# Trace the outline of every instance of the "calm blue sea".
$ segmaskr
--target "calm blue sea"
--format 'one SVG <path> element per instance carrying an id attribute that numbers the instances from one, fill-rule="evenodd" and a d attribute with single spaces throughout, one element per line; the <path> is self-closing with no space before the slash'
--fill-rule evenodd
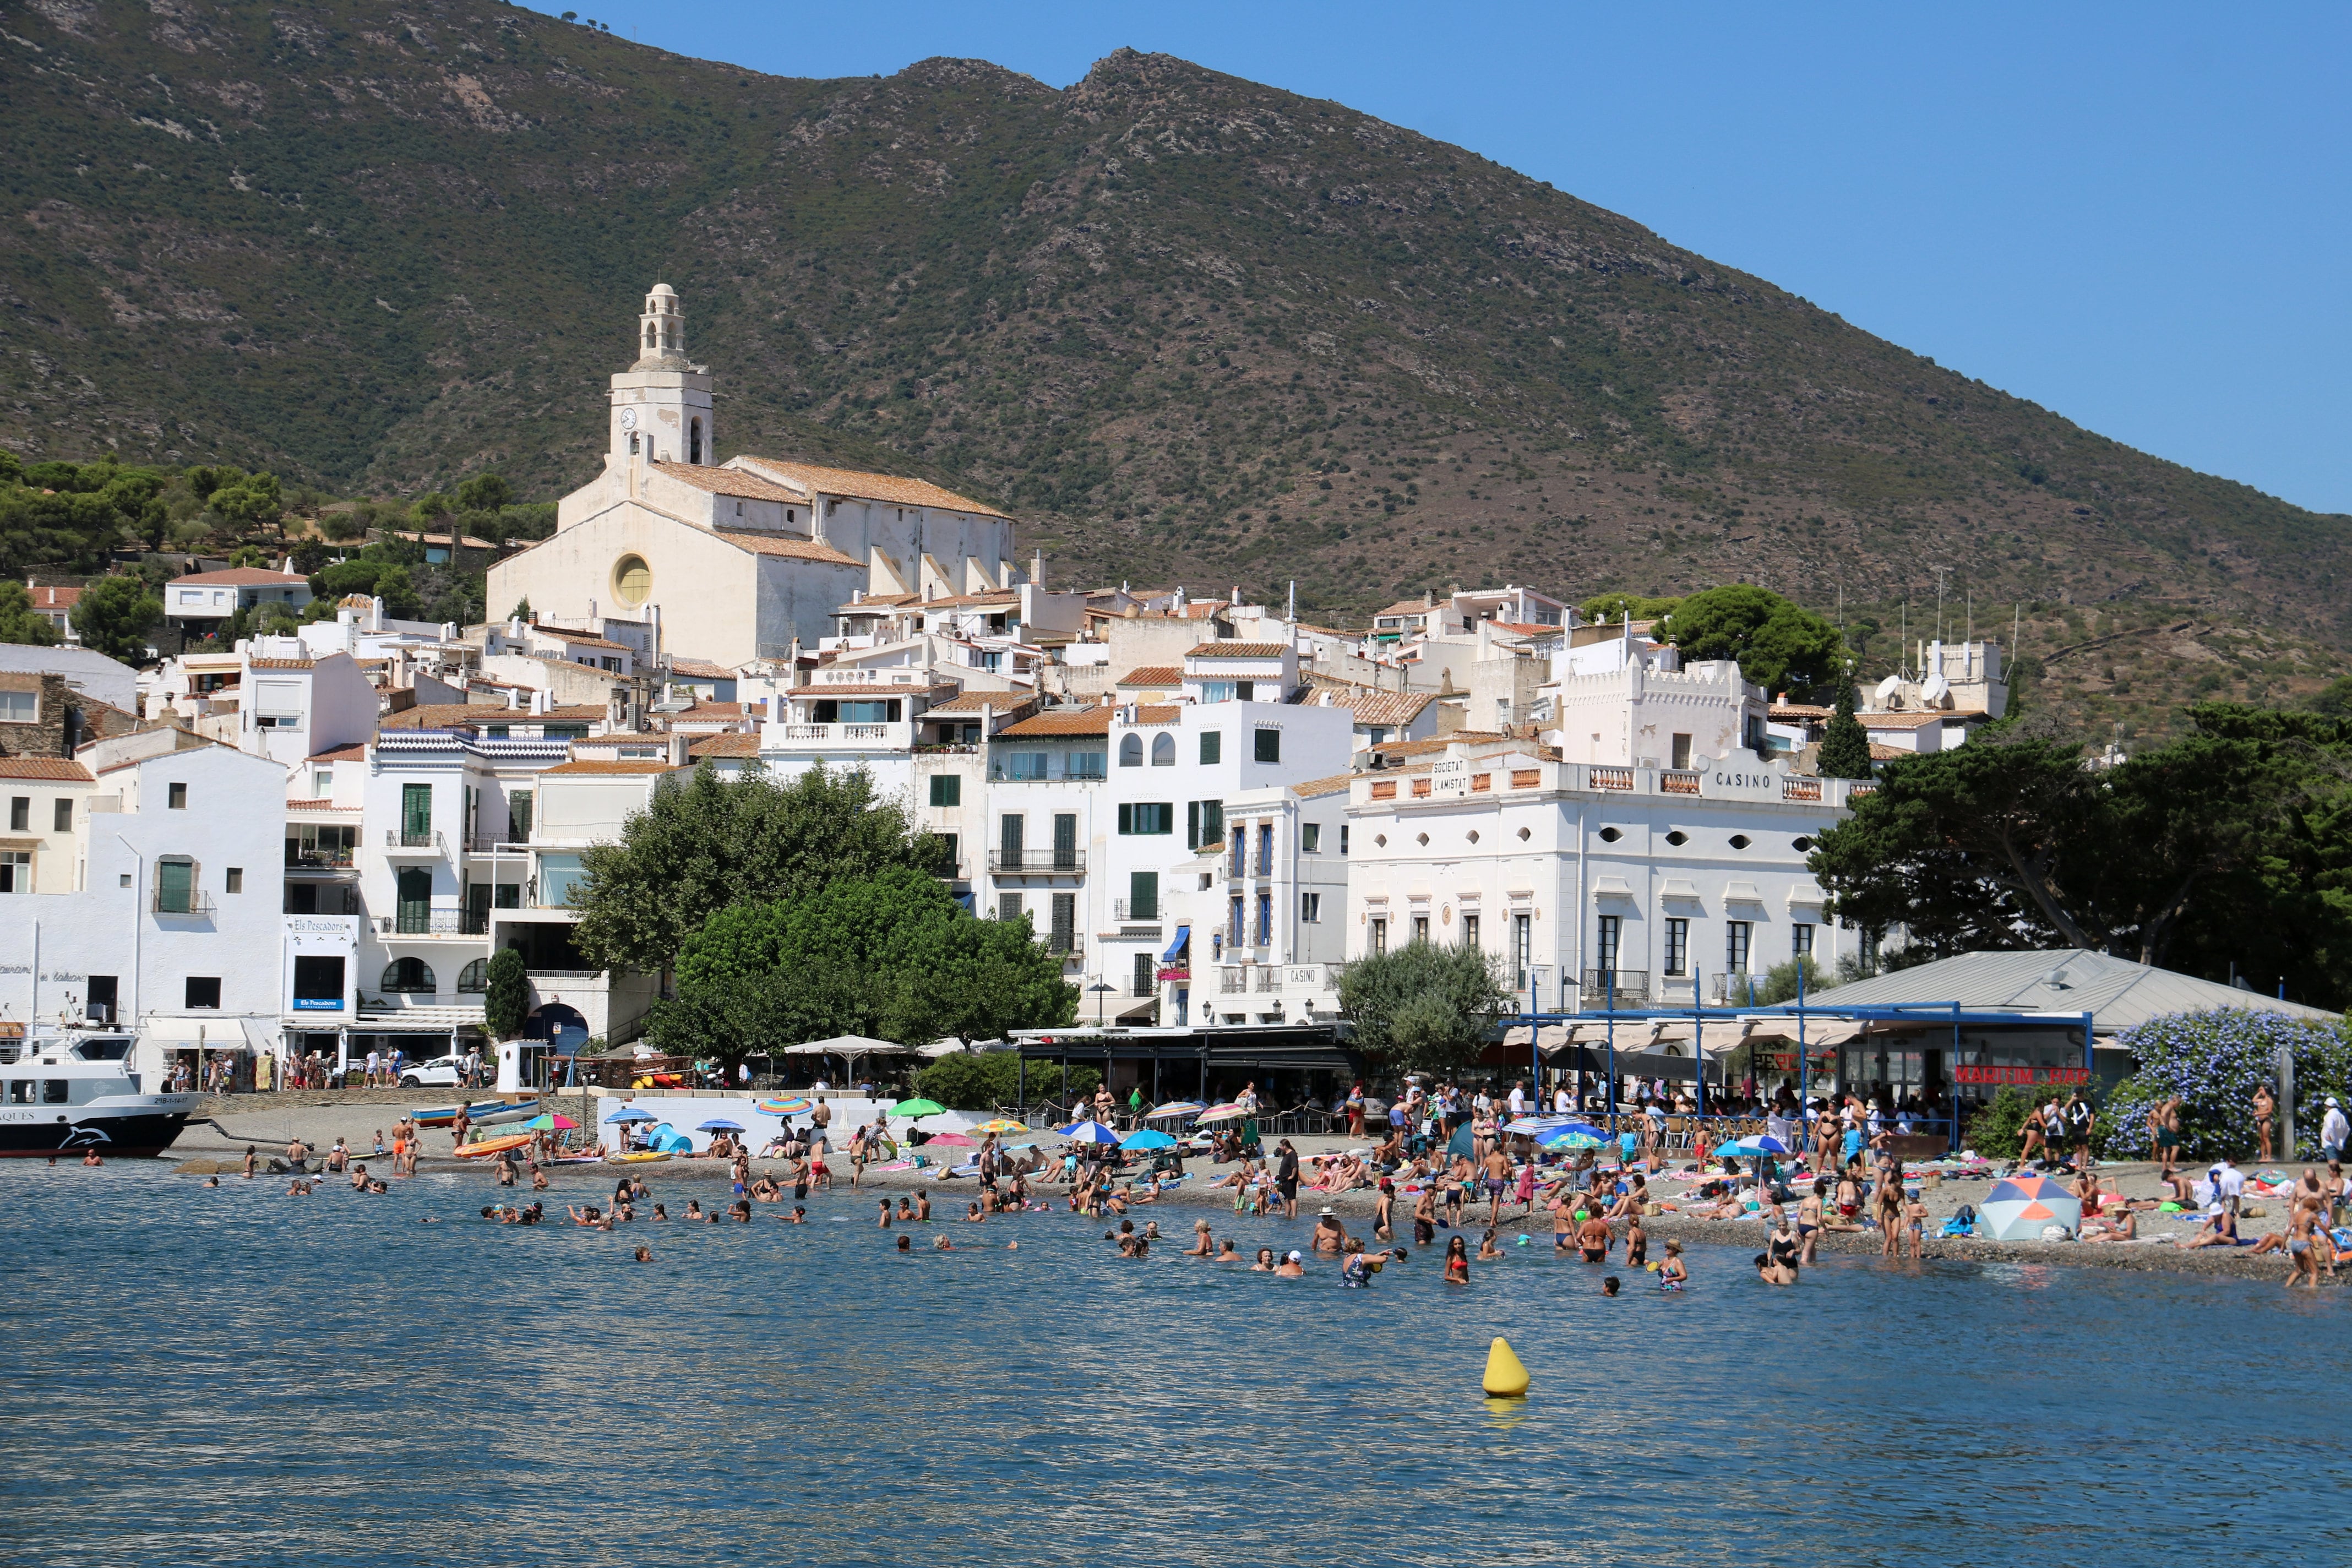
<path id="1" fill-rule="evenodd" d="M 1345 1292 L 1328 1266 L 1292 1282 L 1168 1256 L 1122 1263 L 1082 1221 L 1045 1215 L 949 1230 L 988 1249 L 900 1258 L 873 1227 L 867 1197 L 818 1199 L 813 1226 L 636 1226 L 618 1234 L 484 1225 L 485 1179 L 428 1175 L 374 1200 L 327 1187 L 307 1202 L 226 1177 L 220 1190 L 131 1163 L 90 1170 L 1 1167 L 0 1560 L 10 1563 L 473 1564 L 1467 1563 L 2244 1563 L 2351 1562 L 2352 1298 L 2092 1269 L 1826 1263 L 1791 1291 L 1757 1285 L 1741 1252 L 1695 1248 L 1690 1292 L 1601 1298 L 1595 1270 L 1529 1250 L 1449 1291 L 1428 1256 Z M 1476 1388 L 1489 1338 L 1507 1334 L 1534 1375 L 1528 1401 L 1490 1406 Z M 1305 1239 L 1305 1221 L 1236 1223 L 1244 1247 Z M 709 1184 L 660 1183 L 655 1194 L 678 1210 Z M 583 1175 L 554 1195 L 586 1202 L 610 1186 Z"/>

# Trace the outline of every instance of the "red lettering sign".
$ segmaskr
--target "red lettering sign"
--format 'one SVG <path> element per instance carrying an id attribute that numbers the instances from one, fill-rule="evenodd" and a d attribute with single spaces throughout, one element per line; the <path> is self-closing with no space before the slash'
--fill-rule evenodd
<path id="1" fill-rule="evenodd" d="M 1962 1066 L 1954 1068 L 1955 1082 L 1968 1085 L 2014 1085 L 2037 1086 L 2083 1085 L 2090 1082 L 2092 1074 L 2087 1068 L 2067 1068 L 2009 1066 Z"/>

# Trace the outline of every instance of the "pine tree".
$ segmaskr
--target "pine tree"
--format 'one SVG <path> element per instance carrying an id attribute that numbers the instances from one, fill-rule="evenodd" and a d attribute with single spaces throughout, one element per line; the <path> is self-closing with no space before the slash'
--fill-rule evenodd
<path id="1" fill-rule="evenodd" d="M 1868 737 L 1854 715 L 1853 694 L 1850 680 L 1840 684 L 1835 710 L 1826 731 L 1818 759 L 1818 771 L 1823 777 L 1865 780 L 1873 774 Z"/>

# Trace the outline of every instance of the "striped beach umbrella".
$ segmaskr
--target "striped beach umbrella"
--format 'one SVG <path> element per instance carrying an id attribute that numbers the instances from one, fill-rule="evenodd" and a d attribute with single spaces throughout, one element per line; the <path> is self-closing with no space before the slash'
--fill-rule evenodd
<path id="1" fill-rule="evenodd" d="M 2040 1175 L 2021 1174 L 1995 1183 L 1984 1201 L 1978 1205 L 1979 1234 L 2000 1240 L 2040 1240 L 2046 1226 L 2058 1226 L 2072 1235 L 2080 1232 L 2081 1201 L 2058 1183 Z"/>
<path id="2" fill-rule="evenodd" d="M 788 1097 L 762 1098 L 754 1101 L 756 1109 L 762 1113 L 773 1116 L 785 1117 L 805 1113 L 814 1109 L 814 1100 L 806 1097 Z"/>

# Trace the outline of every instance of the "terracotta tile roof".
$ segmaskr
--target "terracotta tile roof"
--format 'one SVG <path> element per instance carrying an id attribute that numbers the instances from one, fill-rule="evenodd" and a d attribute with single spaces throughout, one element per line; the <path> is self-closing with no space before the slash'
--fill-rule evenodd
<path id="1" fill-rule="evenodd" d="M 1439 606 L 1429 605 L 1417 601 L 1402 601 L 1376 612 L 1376 616 L 1421 616 L 1434 613 Z"/>
<path id="2" fill-rule="evenodd" d="M 0 758 L 0 778 L 67 782 L 93 782 L 94 776 L 83 763 L 61 758 L 16 756 Z"/>
<path id="3" fill-rule="evenodd" d="M 937 690 L 947 689 L 944 684 L 895 685 L 863 683 L 837 683 L 791 688 L 786 694 L 793 700 L 818 700 L 837 697 L 859 698 L 922 696 Z"/>
<path id="4" fill-rule="evenodd" d="M 690 743 L 688 755 L 697 759 L 715 757 L 758 757 L 761 750 L 761 738 L 757 734 L 730 732 L 710 736 Z"/>
<path id="5" fill-rule="evenodd" d="M 290 799 L 286 802 L 286 808 L 289 811 L 341 811 L 359 813 L 364 808 L 357 806 L 342 806 L 325 799 Z"/>
<path id="6" fill-rule="evenodd" d="M 748 456 L 730 460 L 753 465 L 801 492 L 793 499 L 804 502 L 810 494 L 819 493 L 877 500 L 891 504 L 941 509 L 1002 518 L 1007 515 L 985 504 L 921 480 Z"/>
<path id="7" fill-rule="evenodd" d="M 1784 721 L 1806 721 L 1825 720 L 1834 715 L 1833 708 L 1804 704 L 1778 704 L 1768 709 L 1768 718 Z"/>
<path id="8" fill-rule="evenodd" d="M 1045 711 L 999 731 L 999 738 L 1023 739 L 1064 737 L 1107 736 L 1114 715 L 1114 710 L 1106 704 L 1089 708 Z"/>
<path id="9" fill-rule="evenodd" d="M 739 718 L 745 713 L 745 705 L 739 702 L 723 702 L 698 699 L 690 708 L 669 715 L 674 721 L 677 720 Z"/>
<path id="10" fill-rule="evenodd" d="M 1116 685 L 1122 687 L 1172 688 L 1182 685 L 1183 675 L 1181 667 L 1143 667 L 1132 670 L 1117 681 Z"/>
<path id="11" fill-rule="evenodd" d="M 1358 725 L 1399 726 L 1412 723 L 1437 698 L 1433 692 L 1394 693 L 1357 687 L 1341 689 L 1325 686 L 1317 692 L 1311 705 L 1350 710 Z"/>
<path id="12" fill-rule="evenodd" d="M 816 563 L 855 567 L 859 563 L 831 545 L 821 542 L 786 536 L 713 530 L 715 536 L 752 553 L 803 560 Z"/>
<path id="13" fill-rule="evenodd" d="M 1930 724 L 1938 724 L 1958 716 L 1934 710 L 1868 713 L 1857 713 L 1856 718 L 1865 730 L 1905 730 L 1923 728 Z"/>
<path id="14" fill-rule="evenodd" d="M 636 651 L 634 646 L 608 639 L 599 636 L 542 626 L 539 629 L 552 639 L 559 640 L 570 647 L 601 647 L 633 653 Z"/>
<path id="15" fill-rule="evenodd" d="M 878 615 L 889 613 L 911 605 L 920 605 L 919 595 L 912 594 L 890 595 L 869 595 L 861 600 L 837 607 L 834 614 L 841 616 Z"/>
<path id="16" fill-rule="evenodd" d="M 1488 623 L 1497 629 L 1528 637 L 1558 636 L 1565 634 L 1567 628 L 1554 625 L 1505 622 L 1497 620 Z"/>
<path id="17" fill-rule="evenodd" d="M 563 763 L 541 771 L 538 776 L 583 776 L 587 775 L 646 776 L 677 771 L 677 765 L 663 760 L 646 759 L 581 759 Z"/>
<path id="18" fill-rule="evenodd" d="M 1038 705 L 1041 700 L 1034 693 L 1013 691 L 967 691 L 942 702 L 935 703 L 926 710 L 926 716 L 947 714 L 979 714 L 984 707 L 992 707 L 998 715 L 1006 715 Z"/>
<path id="19" fill-rule="evenodd" d="M 366 750 L 364 743 L 356 743 L 316 753 L 306 759 L 308 763 L 326 763 L 364 760 Z"/>
<path id="20" fill-rule="evenodd" d="M 289 574 L 257 568 L 234 568 L 215 572 L 192 574 L 173 579 L 169 585 L 243 586 L 289 586 L 299 584 L 307 587 L 309 579 L 299 574 Z"/>
<path id="21" fill-rule="evenodd" d="M 1289 645 L 1279 643 L 1263 643 L 1231 641 L 1213 641 L 1199 645 L 1188 651 L 1187 658 L 1247 658 L 1258 659 L 1276 658 L 1293 651 Z"/>
<path id="22" fill-rule="evenodd" d="M 919 607 L 925 610 L 983 606 L 987 605 L 1018 604 L 1019 595 L 1018 590 L 992 590 L 982 593 L 960 595 L 920 601 Z"/>
<path id="23" fill-rule="evenodd" d="M 667 663 L 673 677 L 694 679 L 731 679 L 736 677 L 733 671 L 712 661 L 672 656 Z"/>
<path id="24" fill-rule="evenodd" d="M 1294 784 L 1287 786 L 1291 793 L 1303 799 L 1322 796 L 1346 791 L 1358 775 L 1352 773 Z"/>
<path id="25" fill-rule="evenodd" d="M 601 706 L 577 705 L 551 708 L 546 713 L 534 714 L 526 710 L 482 704 L 422 704 L 383 718 L 379 730 L 448 728 L 488 723 L 528 724 L 548 721 L 569 722 L 605 720 L 608 711 Z"/>
<path id="26" fill-rule="evenodd" d="M 258 670 L 308 670 L 315 668 L 315 661 L 308 658 L 254 658 L 249 660 L 250 668 Z"/>
<path id="27" fill-rule="evenodd" d="M 1886 761 L 1905 758 L 1915 754 L 1902 750 L 1874 742 L 1869 743 L 1869 755 L 1873 761 Z"/>
<path id="28" fill-rule="evenodd" d="M 1182 710 L 1181 705 L 1170 704 L 1166 705 L 1139 705 L 1136 709 L 1136 717 L 1133 722 L 1136 727 L 1170 725 L 1179 722 Z"/>
<path id="29" fill-rule="evenodd" d="M 1508 740 L 1512 737 L 1497 732 L 1462 731 L 1418 741 L 1377 742 L 1369 750 L 1389 759 L 1423 756 L 1443 752 L 1450 743 Z"/>
<path id="30" fill-rule="evenodd" d="M 704 492 L 740 499 L 755 499 L 782 504 L 806 506 L 807 498 L 742 469 L 659 461 L 648 465 L 655 472 Z"/>
<path id="31" fill-rule="evenodd" d="M 81 587 L 40 585 L 28 589 L 34 607 L 37 610 L 69 609 L 77 605 L 83 592 Z"/>

